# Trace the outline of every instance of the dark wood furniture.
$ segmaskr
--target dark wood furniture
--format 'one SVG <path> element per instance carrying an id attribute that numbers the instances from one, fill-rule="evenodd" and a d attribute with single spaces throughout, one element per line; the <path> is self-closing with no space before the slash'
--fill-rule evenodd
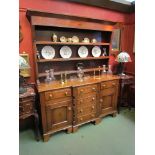
<path id="1" fill-rule="evenodd" d="M 35 133 L 36 140 L 39 141 L 40 139 L 39 124 L 39 119 L 37 111 L 35 105 L 35 94 L 36 96 L 34 89 L 32 87 L 28 86 L 27 89 L 27 91 L 25 93 L 21 94 L 19 94 L 19 119 L 22 120 L 27 119 L 27 118 L 32 116 L 34 117 Z"/>
<path id="2" fill-rule="evenodd" d="M 80 125 L 90 122 L 95 122 L 96 125 L 100 122 L 102 117 L 111 114 L 115 117 L 117 110 L 117 102 L 119 83 L 119 77 L 111 75 L 99 76 L 101 72 L 101 65 L 108 65 L 111 46 L 111 36 L 116 23 L 112 22 L 89 18 L 85 18 L 66 15 L 55 14 L 51 13 L 32 10 L 27 10 L 27 16 L 31 23 L 34 52 L 36 71 L 36 78 L 38 91 L 40 98 L 40 106 L 44 141 L 48 141 L 50 135 L 61 130 L 67 130 L 68 133 L 76 131 Z M 89 73 L 89 77 L 83 81 L 75 80 L 70 80 L 70 76 L 77 75 L 77 63 L 84 63 L 84 70 L 85 75 Z M 55 50 L 55 57 L 52 59 L 44 59 L 41 54 L 41 49 L 47 45 L 52 46 Z M 72 51 L 72 57 L 65 59 L 60 57 L 60 48 L 65 45 L 70 47 Z M 45 83 L 45 70 L 52 69 L 54 69 L 54 74 L 57 80 L 50 83 Z M 76 43 L 70 42 L 60 42 L 59 40 L 62 35 L 68 38 L 72 38 L 74 36 L 78 36 L 80 41 Z M 78 49 L 82 46 L 86 46 L 88 50 L 88 56 L 82 59 L 78 54 Z M 98 57 L 93 57 L 91 51 L 94 46 L 98 46 L 101 50 L 101 55 Z M 61 74 L 67 72 L 67 82 L 61 85 L 60 80 Z M 97 43 L 84 43 L 81 41 L 85 38 L 89 38 L 91 41 L 94 37 L 97 41 Z M 58 41 L 54 43 L 51 39 L 53 33 L 58 36 Z M 107 55 L 103 57 L 104 49 L 106 49 Z M 36 57 L 39 53 L 40 58 Z M 96 75 L 94 76 L 94 71 Z"/>
<path id="3" fill-rule="evenodd" d="M 128 75 L 124 75 L 126 76 L 120 76 L 120 91 L 118 105 L 118 113 L 120 113 L 120 107 L 124 105 L 125 103 L 128 107 L 130 105 L 129 100 L 130 95 L 129 97 L 130 93 L 129 92 L 129 88 L 134 82 L 134 76 Z M 126 87 L 126 91 L 125 89 Z"/>

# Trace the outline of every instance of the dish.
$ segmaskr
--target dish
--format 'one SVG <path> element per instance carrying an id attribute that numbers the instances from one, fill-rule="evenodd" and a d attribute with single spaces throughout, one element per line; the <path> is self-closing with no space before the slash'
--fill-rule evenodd
<path id="1" fill-rule="evenodd" d="M 85 46 L 81 46 L 78 50 L 78 55 L 82 58 L 84 58 L 88 56 L 88 50 Z"/>
<path id="2" fill-rule="evenodd" d="M 90 41 L 93 43 L 97 43 L 97 40 L 95 38 Z"/>
<path id="3" fill-rule="evenodd" d="M 72 39 L 73 43 L 78 43 L 79 42 L 79 38 L 77 36 L 73 36 Z"/>
<path id="4" fill-rule="evenodd" d="M 67 46 L 63 46 L 60 50 L 60 54 L 62 58 L 70 58 L 72 54 L 72 52 L 71 48 Z"/>
<path id="5" fill-rule="evenodd" d="M 95 57 L 99 57 L 101 54 L 101 50 L 98 46 L 94 46 L 92 50 L 92 55 Z"/>
<path id="6" fill-rule="evenodd" d="M 61 38 L 60 36 L 60 41 L 63 42 L 67 42 L 67 38 L 63 36 Z"/>
<path id="7" fill-rule="evenodd" d="M 41 51 L 41 54 L 44 59 L 53 59 L 55 55 L 55 49 L 53 47 L 49 46 L 44 46 Z"/>

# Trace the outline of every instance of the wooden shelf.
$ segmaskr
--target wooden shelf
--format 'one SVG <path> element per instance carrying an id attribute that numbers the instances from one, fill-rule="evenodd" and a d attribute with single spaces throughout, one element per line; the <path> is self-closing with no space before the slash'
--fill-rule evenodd
<path id="1" fill-rule="evenodd" d="M 83 43 L 81 42 L 77 43 L 63 42 L 65 43 L 61 42 L 57 42 L 45 41 L 35 41 L 35 44 L 38 45 L 43 44 L 44 45 L 48 45 L 46 44 L 50 45 L 48 44 L 53 45 L 91 45 L 95 46 L 99 45 L 97 46 L 102 45 L 110 45 L 110 43 L 100 43 L 102 42 L 98 43 Z"/>
<path id="2" fill-rule="evenodd" d="M 73 74 L 77 73 L 79 71 L 77 70 L 73 70 L 69 71 L 65 71 L 55 72 L 54 75 L 61 75 L 62 73 Z M 82 70 L 86 73 L 87 72 L 93 72 L 95 69 L 95 71 L 99 71 L 99 69 L 99 68 L 91 68 L 89 69 L 84 69 Z M 46 73 L 39 73 L 38 75 L 39 79 L 41 77 L 45 77 L 46 75 Z M 100 68 L 100 70 L 102 70 L 102 68 Z M 106 69 L 107 69 L 107 68 L 106 67 Z"/>
<path id="3" fill-rule="evenodd" d="M 105 59 L 109 59 L 109 56 L 102 56 L 98 57 L 93 57 L 79 58 L 70 58 L 66 59 L 62 58 L 48 59 L 40 59 L 36 61 L 38 62 L 57 62 L 61 61 L 59 62 L 66 61 L 72 61 L 85 60 L 94 60 Z"/>

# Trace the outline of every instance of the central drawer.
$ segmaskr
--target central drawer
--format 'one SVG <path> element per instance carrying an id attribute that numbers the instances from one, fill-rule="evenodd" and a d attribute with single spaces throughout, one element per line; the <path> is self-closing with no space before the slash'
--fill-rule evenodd
<path id="1" fill-rule="evenodd" d="M 92 84 L 94 85 L 90 85 L 78 87 L 77 86 L 74 90 L 74 96 L 83 96 L 89 93 L 94 93 L 98 91 L 98 89 L 97 84 Z"/>
<path id="2" fill-rule="evenodd" d="M 92 105 L 90 106 L 77 108 L 77 116 L 80 116 L 90 114 L 95 113 L 96 109 L 96 106 L 94 105 Z"/>

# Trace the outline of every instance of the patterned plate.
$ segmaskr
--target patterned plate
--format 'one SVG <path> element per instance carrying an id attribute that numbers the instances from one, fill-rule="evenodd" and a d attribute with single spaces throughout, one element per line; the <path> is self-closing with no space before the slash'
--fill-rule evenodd
<path id="1" fill-rule="evenodd" d="M 46 59 L 53 59 L 55 55 L 55 49 L 53 47 L 49 46 L 44 46 L 41 51 L 42 57 Z"/>
<path id="2" fill-rule="evenodd" d="M 101 50 L 98 46 L 94 46 L 92 50 L 92 55 L 95 57 L 99 57 L 101 54 Z"/>
<path id="3" fill-rule="evenodd" d="M 87 47 L 83 46 L 81 46 L 78 50 L 78 55 L 82 58 L 84 58 L 88 56 L 88 51 Z"/>
<path id="4" fill-rule="evenodd" d="M 63 46 L 60 50 L 60 54 L 62 58 L 70 58 L 72 54 L 72 52 L 71 48 L 67 46 Z"/>

